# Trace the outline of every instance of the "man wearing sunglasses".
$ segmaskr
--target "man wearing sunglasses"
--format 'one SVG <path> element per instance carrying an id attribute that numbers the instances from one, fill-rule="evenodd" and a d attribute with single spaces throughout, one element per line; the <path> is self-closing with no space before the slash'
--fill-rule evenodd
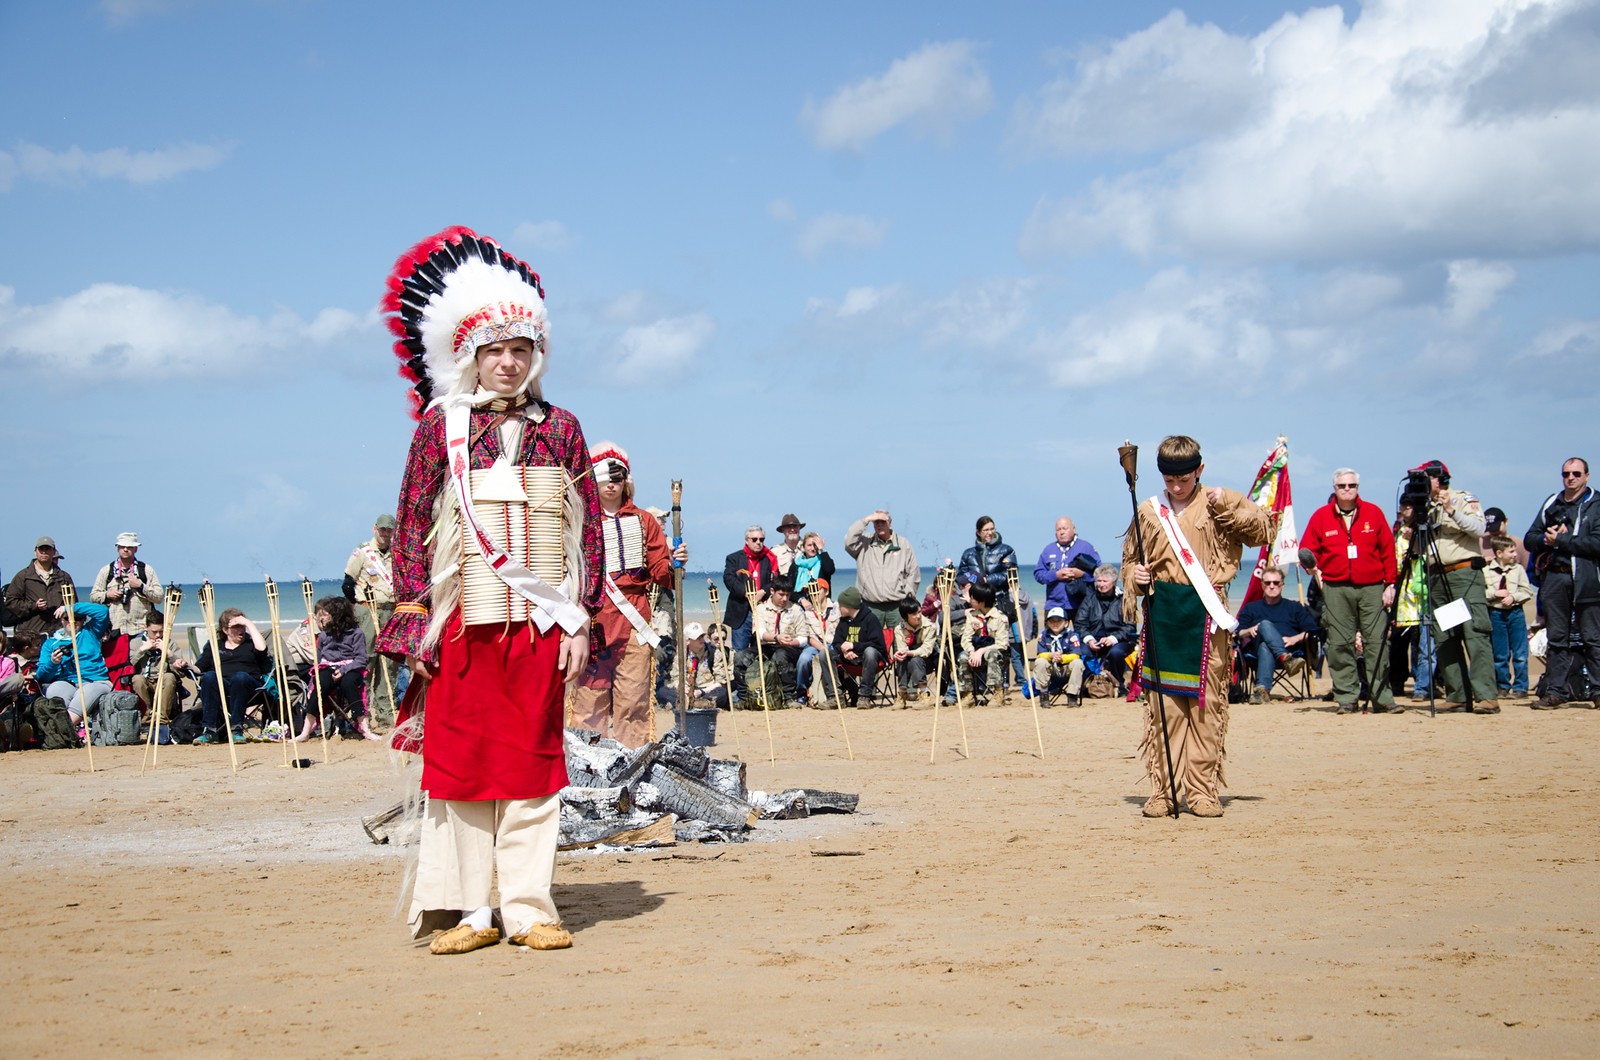
<path id="1" fill-rule="evenodd" d="M 1562 490 L 1546 499 L 1523 540 L 1530 556 L 1529 568 L 1538 578 L 1547 626 L 1548 647 L 1546 693 L 1533 705 L 1535 709 L 1553 709 L 1575 699 L 1573 684 L 1581 666 L 1587 666 L 1590 682 L 1600 683 L 1600 582 L 1595 561 L 1600 557 L 1600 511 L 1594 511 L 1598 493 L 1588 486 L 1589 468 L 1585 459 L 1573 456 L 1562 465 Z"/>
<path id="2" fill-rule="evenodd" d="M 1393 690 L 1386 674 L 1379 670 L 1380 647 L 1386 643 L 1387 608 L 1392 605 L 1396 590 L 1396 552 L 1394 535 L 1386 515 L 1376 506 L 1359 498 L 1360 475 L 1351 468 L 1340 468 L 1333 474 L 1334 500 L 1311 514 L 1302 537 L 1302 546 L 1311 550 L 1321 575 L 1325 602 L 1321 621 L 1327 633 L 1327 655 L 1337 714 L 1353 713 L 1361 694 L 1356 648 L 1359 635 L 1368 685 L 1373 690 L 1373 712 L 1384 713 L 1393 709 Z"/>

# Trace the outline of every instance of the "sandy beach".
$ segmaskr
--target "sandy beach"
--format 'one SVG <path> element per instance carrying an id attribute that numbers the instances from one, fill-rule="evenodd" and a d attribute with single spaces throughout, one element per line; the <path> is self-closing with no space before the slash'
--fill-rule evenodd
<path id="1" fill-rule="evenodd" d="M 391 802 L 397 783 L 378 744 L 332 743 L 330 764 L 286 771 L 276 746 L 244 747 L 236 776 L 224 748 L 173 747 L 140 779 L 140 748 L 97 749 L 92 775 L 83 750 L 0 755 L 9 798 L 0 822 L 0 885 L 9 901 L 0 936 L 0 1055 L 599 1057 L 810 1055 L 1240 1055 L 1594 1056 L 1600 1046 L 1596 751 L 1600 713 L 1575 708 L 1539 714 L 1516 702 L 1497 716 L 1335 715 L 1320 701 L 1233 707 L 1224 819 L 1142 820 L 1138 707 L 1106 699 L 1042 712 L 1046 757 L 1037 756 L 1031 711 L 1014 702 L 965 713 L 969 759 L 955 712 L 943 709 L 930 766 L 931 709 L 846 711 L 856 759 L 847 761 L 837 712 L 792 710 L 771 715 L 777 764 L 768 764 L 764 719 L 742 712 L 736 719 L 752 787 L 811 786 L 861 792 L 861 814 L 761 823 L 750 843 L 560 856 L 556 897 L 577 940 L 570 951 L 538 954 L 503 945 L 461 957 L 433 957 L 392 917 L 402 868 L 395 850 L 370 844 L 357 819 Z M 734 754 L 735 728 L 722 716 L 717 756 Z"/>

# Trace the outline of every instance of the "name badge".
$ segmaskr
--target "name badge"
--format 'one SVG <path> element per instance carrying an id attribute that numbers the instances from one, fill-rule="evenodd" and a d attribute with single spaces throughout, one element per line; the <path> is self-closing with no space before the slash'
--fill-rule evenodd
<path id="1" fill-rule="evenodd" d="M 1357 547 L 1352 543 L 1347 546 L 1347 558 L 1352 560 L 1357 558 Z"/>

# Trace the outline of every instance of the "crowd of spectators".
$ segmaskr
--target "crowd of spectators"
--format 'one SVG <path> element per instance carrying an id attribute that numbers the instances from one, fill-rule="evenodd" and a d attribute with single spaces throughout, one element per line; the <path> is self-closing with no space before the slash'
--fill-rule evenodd
<path id="1" fill-rule="evenodd" d="M 1301 540 L 1302 602 L 1288 598 L 1286 572 L 1275 565 L 1260 570 L 1260 595 L 1239 610 L 1240 694 L 1265 702 L 1279 676 L 1328 666 L 1336 711 L 1388 711 L 1409 688 L 1412 703 L 1442 700 L 1446 709 L 1494 713 L 1501 699 L 1536 695 L 1535 709 L 1600 702 L 1600 519 L 1586 459 L 1564 461 L 1560 488 L 1545 498 L 1521 539 L 1511 537 L 1504 512 L 1455 487 L 1443 461 L 1418 467 L 1392 518 L 1361 495 L 1360 475 L 1349 467 L 1336 470 L 1328 502 L 1310 515 Z M 1031 568 L 1039 606 L 1024 585 L 1026 567 L 988 515 L 976 519 L 972 546 L 941 564 L 950 581 L 925 587 L 916 551 L 883 508 L 851 523 L 843 547 L 856 564 L 855 584 L 834 596 L 835 564 L 821 535 L 787 512 L 769 549 L 764 528 L 752 525 L 724 565 L 725 610 L 708 625 L 687 624 L 682 649 L 693 665 L 695 697 L 722 706 L 751 705 L 753 687 L 772 705 L 890 702 L 894 688 L 902 705 L 968 694 L 978 703 L 1020 684 L 1077 706 L 1090 688 L 1118 697 L 1129 692 L 1139 633 L 1125 616 L 1121 575 L 1064 515 Z M 238 609 L 223 610 L 208 646 L 197 653 L 171 644 L 163 676 L 163 585 L 154 567 L 140 558 L 137 534 L 117 535 L 114 558 L 98 569 L 87 597 L 67 607 L 66 587 L 74 585 L 51 536 L 37 538 L 32 558 L 5 585 L 0 634 L 0 747 L 23 746 L 33 702 L 46 701 L 72 726 L 82 727 L 113 690 L 128 690 L 161 739 L 212 743 L 243 736 L 249 711 L 263 721 L 262 696 L 277 697 L 275 662 L 262 631 Z M 389 551 L 394 519 L 384 514 L 347 564 L 343 594 L 316 602 L 316 629 L 291 635 L 285 669 L 299 678 L 292 719 L 296 739 L 312 738 L 331 708 L 330 732 L 375 739 L 374 723 L 387 723 L 406 676 L 391 672 L 380 698 L 372 639 L 393 608 Z M 1530 631 L 1533 652 L 1547 659 L 1538 688 L 1529 685 Z M 1025 671 L 1023 644 L 1034 645 L 1032 672 Z"/>

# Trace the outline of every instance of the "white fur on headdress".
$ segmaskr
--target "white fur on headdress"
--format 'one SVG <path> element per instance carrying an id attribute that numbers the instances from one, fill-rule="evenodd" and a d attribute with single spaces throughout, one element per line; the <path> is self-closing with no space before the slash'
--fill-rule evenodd
<path id="1" fill-rule="evenodd" d="M 474 356 L 479 345 L 508 338 L 527 337 L 534 341 L 535 353 L 527 381 L 535 387 L 545 368 L 546 309 L 538 291 L 514 271 L 479 260 L 468 260 L 451 273 L 442 292 L 429 298 L 421 313 L 420 330 L 429 375 L 439 383 L 450 382 L 436 398 L 470 394 L 476 387 L 477 376 Z M 462 370 L 470 363 L 472 371 Z"/>

